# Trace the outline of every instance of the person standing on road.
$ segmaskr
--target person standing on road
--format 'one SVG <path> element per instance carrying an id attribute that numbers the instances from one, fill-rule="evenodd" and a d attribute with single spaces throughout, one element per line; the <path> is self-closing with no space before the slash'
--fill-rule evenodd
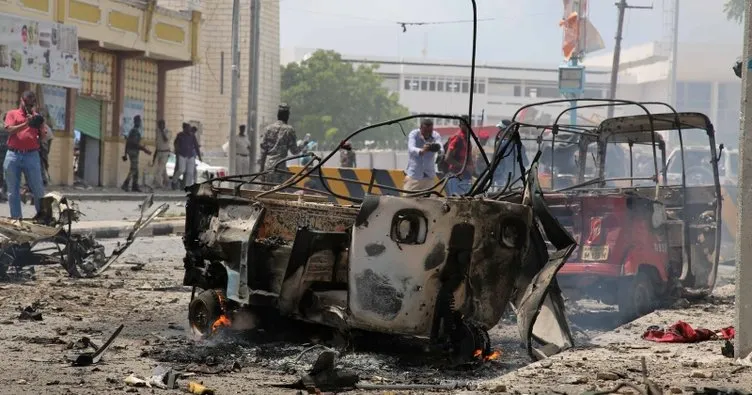
<path id="1" fill-rule="evenodd" d="M 139 158 L 141 150 L 147 154 L 151 154 L 151 151 L 142 145 L 141 144 L 141 139 L 142 137 L 140 129 L 141 125 L 141 117 L 137 114 L 133 119 L 133 127 L 129 132 L 126 141 L 124 154 L 122 158 L 123 161 L 130 161 L 129 172 L 120 188 L 127 192 L 129 181 L 132 185 L 131 192 L 142 192 L 138 185 L 139 173 Z"/>
<path id="2" fill-rule="evenodd" d="M 261 140 L 259 165 L 261 166 L 261 170 L 274 170 L 269 174 L 265 175 L 264 180 L 265 182 L 277 185 L 282 183 L 289 178 L 286 161 L 281 163 L 276 169 L 272 169 L 276 162 L 280 161 L 288 157 L 288 151 L 296 155 L 301 152 L 301 148 L 297 144 L 296 134 L 294 128 L 288 124 L 290 113 L 290 107 L 286 104 L 280 104 L 278 108 L 277 121 L 267 127 Z"/>
<path id="3" fill-rule="evenodd" d="M 171 132 L 166 127 L 164 119 L 157 122 L 156 145 L 156 149 L 152 159 L 152 166 L 154 169 L 154 188 L 167 188 L 168 176 L 166 170 L 166 166 L 171 151 L 170 146 Z"/>
<path id="4" fill-rule="evenodd" d="M 235 174 L 246 174 L 250 173 L 250 142 L 246 133 L 246 125 L 240 125 L 238 135 L 235 142 Z"/>
<path id="5" fill-rule="evenodd" d="M 0 124 L 0 163 L 4 163 L 4 162 L 8 149 L 7 145 L 9 134 L 4 124 Z M 5 179 L 4 172 L 0 170 L 0 202 L 4 202 L 7 201 L 7 187 Z M 6 114 L 4 112 L 0 118 L 1 119 L 5 119 Z"/>
<path id="6" fill-rule="evenodd" d="M 176 136 L 174 144 L 177 163 L 176 171 L 173 175 L 173 184 L 182 188 L 195 184 L 196 156 L 201 160 L 200 146 L 197 140 L 196 133 L 197 129 L 184 122 L 182 131 Z M 180 179 L 182 175 L 182 182 Z"/>
<path id="7" fill-rule="evenodd" d="M 460 122 L 460 130 L 450 138 L 447 144 L 447 151 L 445 155 L 445 160 L 447 165 L 448 171 L 456 176 L 449 179 L 446 185 L 446 195 L 449 196 L 465 195 L 470 189 L 473 172 L 473 156 L 468 157 L 469 128 L 465 125 L 469 125 L 469 118 L 463 115 L 464 122 Z"/>
<path id="8" fill-rule="evenodd" d="M 342 144 L 340 152 L 340 167 L 345 168 L 352 168 L 356 167 L 356 156 L 352 149 L 351 143 L 347 142 Z"/>
<path id="9" fill-rule="evenodd" d="M 403 189 L 407 191 L 416 191 L 427 190 L 434 186 L 436 174 L 435 158 L 438 153 L 443 155 L 443 147 L 441 143 L 441 137 L 437 132 L 433 130 L 433 121 L 430 119 L 421 119 L 420 128 L 410 132 L 408 136 L 408 163 L 405 172 L 405 177 Z"/>
<path id="10" fill-rule="evenodd" d="M 9 135 L 7 144 L 8 150 L 3 164 L 8 190 L 8 196 L 11 218 L 16 219 L 22 219 L 22 213 L 20 192 L 21 176 L 22 172 L 28 182 L 33 195 L 37 215 L 39 215 L 41 200 L 44 195 L 40 155 L 40 141 L 44 139 L 45 135 L 49 132 L 44 122 L 44 118 L 36 112 L 36 95 L 31 91 L 25 91 L 22 96 L 19 108 L 8 112 L 5 117 L 5 127 Z"/>

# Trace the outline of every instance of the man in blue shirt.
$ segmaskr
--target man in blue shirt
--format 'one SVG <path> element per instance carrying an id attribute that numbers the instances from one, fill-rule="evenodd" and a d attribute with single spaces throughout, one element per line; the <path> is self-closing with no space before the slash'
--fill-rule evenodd
<path id="1" fill-rule="evenodd" d="M 443 154 L 443 149 L 441 137 L 437 132 L 433 130 L 433 121 L 430 119 L 421 119 L 420 128 L 410 132 L 408 136 L 408 163 L 405 172 L 406 176 L 404 182 L 403 189 L 409 191 L 419 191 L 429 189 L 435 185 L 436 170 L 435 161 L 437 153 Z"/>

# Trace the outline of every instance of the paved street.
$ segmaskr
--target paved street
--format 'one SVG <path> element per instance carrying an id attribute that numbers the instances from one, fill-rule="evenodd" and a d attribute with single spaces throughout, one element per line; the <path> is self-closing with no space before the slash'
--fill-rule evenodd
<path id="1" fill-rule="evenodd" d="M 80 221 L 102 221 L 125 220 L 134 220 L 138 218 L 140 201 L 134 200 L 125 201 L 121 200 L 104 200 L 100 201 L 90 200 L 82 200 L 78 201 L 74 200 L 80 211 L 84 214 Z M 171 204 L 169 210 L 165 213 L 165 217 L 183 216 L 185 213 L 184 204 L 185 200 L 178 197 L 171 201 L 156 201 L 154 207 L 160 204 L 165 203 Z M 30 204 L 25 204 L 23 208 L 24 217 L 33 217 L 35 212 L 34 207 Z M 8 202 L 0 203 L 0 216 L 9 216 L 10 212 Z"/>

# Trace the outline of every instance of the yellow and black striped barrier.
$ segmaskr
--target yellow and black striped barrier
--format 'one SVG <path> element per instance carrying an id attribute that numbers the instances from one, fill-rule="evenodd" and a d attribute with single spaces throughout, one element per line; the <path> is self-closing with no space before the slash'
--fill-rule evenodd
<path id="1" fill-rule="evenodd" d="M 738 210 L 737 195 L 738 187 L 735 185 L 722 185 L 721 189 L 722 205 L 721 216 L 723 224 L 722 237 L 723 242 L 728 242 L 732 243 L 736 241 L 737 221 Z"/>
<path id="2" fill-rule="evenodd" d="M 322 178 L 329 190 L 341 196 L 357 199 L 363 199 L 366 194 L 375 195 L 397 195 L 401 193 L 395 190 L 403 187 L 405 175 L 403 170 L 393 170 L 358 168 L 324 167 L 320 169 L 322 177 L 320 178 L 317 170 L 297 183 L 296 186 L 315 190 L 327 194 L 327 189 L 321 185 Z M 346 205 L 353 202 L 330 195 L 330 200 L 335 203 Z M 295 175 L 304 167 L 297 165 L 289 165 L 288 170 Z M 435 182 L 438 183 L 439 179 L 435 177 Z"/>

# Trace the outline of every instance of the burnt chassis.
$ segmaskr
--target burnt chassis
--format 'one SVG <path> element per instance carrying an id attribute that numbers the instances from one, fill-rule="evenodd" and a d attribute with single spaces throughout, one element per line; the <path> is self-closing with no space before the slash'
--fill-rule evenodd
<path id="1" fill-rule="evenodd" d="M 694 296 L 708 295 L 713 290 L 716 278 L 721 237 L 721 191 L 717 164 L 720 156 L 716 151 L 713 125 L 705 115 L 697 113 L 678 113 L 665 103 L 639 103 L 624 101 L 604 103 L 600 100 L 584 100 L 599 103 L 582 105 L 573 108 L 613 105 L 635 105 L 644 110 L 647 114 L 607 119 L 596 128 L 591 129 L 568 126 L 552 125 L 551 155 L 556 155 L 555 142 L 558 134 L 575 147 L 580 159 L 588 156 L 588 147 L 593 143 L 597 148 L 596 179 L 587 180 L 584 160 L 578 162 L 577 185 L 565 187 L 549 193 L 547 199 L 552 211 L 558 214 L 567 211 L 569 215 L 586 212 L 581 206 L 585 200 L 606 202 L 614 196 L 624 197 L 635 217 L 641 215 L 639 206 L 657 215 L 662 211 L 666 217 L 662 226 L 653 231 L 658 233 L 664 232 L 668 248 L 657 252 L 663 253 L 666 265 L 661 275 L 639 275 L 639 269 L 652 265 L 639 265 L 636 272 L 632 267 L 622 266 L 620 270 L 608 275 L 602 262 L 582 262 L 584 246 L 580 246 L 560 272 L 559 278 L 566 290 L 585 296 L 594 296 L 605 301 L 613 300 L 614 286 L 648 278 L 654 281 L 649 286 L 660 290 L 658 297 L 675 295 Z M 681 185 L 667 185 L 665 145 L 659 132 L 674 131 L 678 133 L 680 153 L 684 152 L 683 133 L 688 129 L 700 129 L 707 134 L 710 147 L 710 170 L 714 185 L 700 186 L 686 186 L 687 172 L 683 160 Z M 634 177 L 633 146 L 646 143 L 653 151 L 652 163 L 654 172 L 653 177 Z M 622 173 L 614 176 L 606 166 L 607 147 L 617 143 L 628 144 L 629 163 L 621 169 Z M 648 113 L 646 106 L 666 106 L 672 112 L 659 114 Z M 599 278 L 592 287 L 584 287 L 576 279 Z M 637 180 L 653 182 L 655 186 L 634 186 Z M 657 303 L 648 303 L 646 310 L 650 310 Z M 656 149 L 661 151 L 660 166 Z M 566 110 L 557 117 L 556 122 L 561 118 Z M 659 270 L 662 263 L 655 263 Z M 552 182 L 558 179 L 554 173 Z"/>
<path id="2" fill-rule="evenodd" d="M 282 316 L 332 327 L 341 332 L 375 332 L 429 339 L 431 343 L 449 346 L 463 360 L 491 353 L 487 330 L 497 324 L 510 301 L 518 317 L 518 328 L 531 356 L 542 359 L 572 346 L 573 341 L 564 313 L 563 300 L 554 276 L 576 245 L 550 214 L 541 198 L 535 171 L 529 171 L 525 191 L 484 197 L 482 184 L 476 185 L 476 197 L 446 198 L 435 192 L 445 179 L 433 188 L 403 196 L 370 196 L 349 206 L 330 203 L 326 197 L 285 193 L 291 190 L 306 191 L 297 181 L 315 172 L 336 153 L 337 149 L 323 159 L 317 158 L 282 184 L 264 192 L 251 189 L 265 184 L 257 174 L 223 178 L 189 187 L 184 242 L 186 248 L 184 285 L 204 290 L 192 299 L 188 314 L 193 330 L 203 335 L 211 335 L 223 318 L 250 311 L 258 316 Z M 415 118 L 411 116 L 357 130 L 348 139 L 362 131 Z M 545 239 L 557 246 L 550 256 Z M 391 188 L 376 184 L 367 186 L 387 191 Z M 341 180 L 365 187 L 363 183 L 354 180 Z"/>
<path id="3" fill-rule="evenodd" d="M 168 204 L 161 205 L 144 218 L 147 209 L 151 207 L 153 201 L 151 196 L 146 199 L 141 206 L 141 214 L 124 243 L 120 245 L 108 257 L 103 246 L 90 235 L 77 234 L 72 231 L 72 223 L 80 220 L 80 213 L 75 204 L 59 193 L 52 192 L 45 195 L 41 202 L 41 211 L 36 221 L 20 221 L 7 218 L 0 218 L 0 279 L 10 279 L 21 276 L 27 271 L 32 271 L 35 265 L 60 264 L 71 277 L 95 277 L 109 268 L 134 241 L 142 229 L 167 210 Z"/>

